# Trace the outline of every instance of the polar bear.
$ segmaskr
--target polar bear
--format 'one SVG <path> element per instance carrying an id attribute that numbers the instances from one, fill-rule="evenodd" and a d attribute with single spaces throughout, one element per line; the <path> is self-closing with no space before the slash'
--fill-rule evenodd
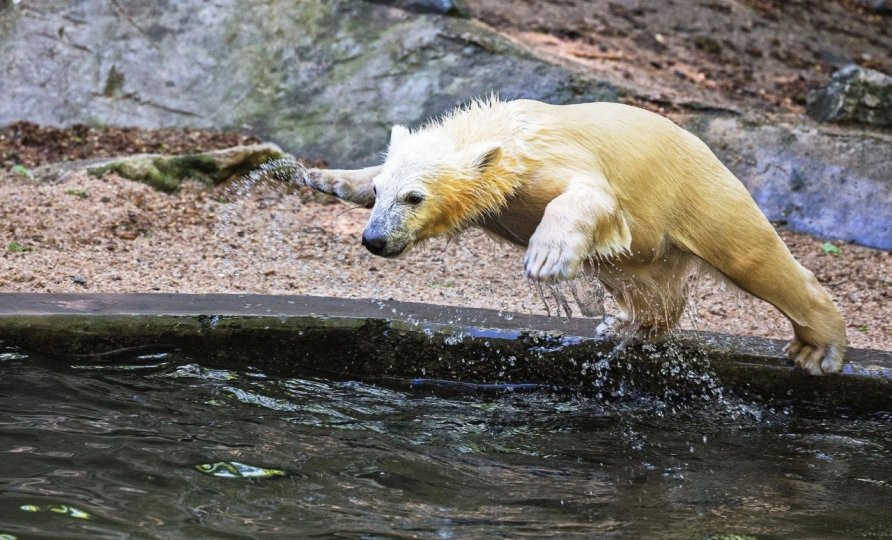
<path id="1" fill-rule="evenodd" d="M 526 277 L 537 282 L 555 283 L 573 279 L 582 272 L 593 274 L 615 298 L 622 311 L 613 321 L 613 331 L 632 331 L 644 339 L 657 339 L 676 325 L 686 304 L 686 279 L 694 265 L 707 265 L 738 287 L 778 308 L 792 323 L 795 337 L 785 350 L 798 366 L 813 374 L 840 372 L 846 346 L 845 325 L 832 299 L 812 274 L 796 261 L 740 181 L 719 160 L 702 141 L 663 116 L 636 107 L 614 103 L 589 103 L 557 106 L 530 100 L 503 101 L 492 99 L 471 102 L 415 130 L 394 125 L 384 164 L 357 170 L 307 169 L 297 180 L 317 190 L 372 209 L 361 243 L 371 252 L 382 257 L 399 257 L 417 244 L 435 236 L 457 235 L 472 226 L 527 250 L 523 260 Z"/>

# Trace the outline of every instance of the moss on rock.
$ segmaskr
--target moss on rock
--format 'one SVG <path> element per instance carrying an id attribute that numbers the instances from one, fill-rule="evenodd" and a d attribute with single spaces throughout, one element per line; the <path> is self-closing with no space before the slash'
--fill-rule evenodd
<path id="1" fill-rule="evenodd" d="M 145 154 L 118 158 L 91 166 L 86 169 L 89 175 L 99 177 L 110 172 L 132 180 L 142 182 L 164 192 L 173 192 L 179 189 L 184 179 L 191 178 L 212 186 L 244 175 L 267 161 L 284 158 L 286 154 L 274 144 L 257 144 L 259 145 L 239 146 L 222 150 L 204 153 L 169 156 L 154 154 Z"/>

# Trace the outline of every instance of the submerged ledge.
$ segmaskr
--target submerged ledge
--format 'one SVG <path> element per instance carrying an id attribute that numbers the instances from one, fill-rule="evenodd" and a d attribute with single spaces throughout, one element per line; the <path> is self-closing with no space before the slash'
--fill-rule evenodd
<path id="1" fill-rule="evenodd" d="M 719 386 L 738 395 L 787 403 L 847 407 L 859 412 L 892 411 L 892 352 L 850 348 L 842 375 L 813 377 L 796 370 L 781 352 L 783 341 L 681 330 L 670 342 L 658 345 L 636 345 L 618 349 L 615 341 L 591 339 L 597 320 L 582 318 L 567 319 L 417 303 L 304 296 L 152 294 L 48 294 L 0 293 L 0 344 L 68 364 L 87 361 L 114 364 L 136 350 L 180 350 L 210 364 L 252 366 L 274 375 L 308 371 L 339 377 L 400 384 L 437 384 L 441 381 L 461 382 L 460 388 L 545 387 L 610 396 L 636 389 L 669 398 L 691 395 L 709 399 Z"/>

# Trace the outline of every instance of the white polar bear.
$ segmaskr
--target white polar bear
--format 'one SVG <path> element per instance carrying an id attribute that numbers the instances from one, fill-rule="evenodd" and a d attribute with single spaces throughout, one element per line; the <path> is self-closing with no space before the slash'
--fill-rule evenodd
<path id="1" fill-rule="evenodd" d="M 476 101 L 414 131 L 395 125 L 384 164 L 359 170 L 308 170 L 301 180 L 309 187 L 373 209 L 361 241 L 372 253 L 386 257 L 400 256 L 417 243 L 438 235 L 456 235 L 473 226 L 526 249 L 524 264 L 527 278 L 549 284 L 572 279 L 580 272 L 594 273 L 621 306 L 617 325 L 633 329 L 643 338 L 657 338 L 676 325 L 686 304 L 686 278 L 694 264 L 707 264 L 738 287 L 778 308 L 793 324 L 795 337 L 786 350 L 799 366 L 813 374 L 840 372 L 846 347 L 845 326 L 837 307 L 813 274 L 796 261 L 739 180 L 717 158 L 702 141 L 664 117 L 636 107 L 608 102 L 555 106 L 529 100 L 506 101 Z"/>

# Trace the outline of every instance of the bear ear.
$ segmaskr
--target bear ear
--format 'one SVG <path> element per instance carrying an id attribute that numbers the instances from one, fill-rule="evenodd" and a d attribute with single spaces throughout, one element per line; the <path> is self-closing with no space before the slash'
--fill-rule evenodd
<path id="1" fill-rule="evenodd" d="M 481 145 L 473 149 L 474 153 L 473 166 L 479 173 L 482 173 L 498 163 L 502 157 L 502 150 L 500 146 L 496 145 Z"/>
<path id="2" fill-rule="evenodd" d="M 390 146 L 393 147 L 410 134 L 409 129 L 404 126 L 398 124 L 393 126 L 391 131 Z"/>

